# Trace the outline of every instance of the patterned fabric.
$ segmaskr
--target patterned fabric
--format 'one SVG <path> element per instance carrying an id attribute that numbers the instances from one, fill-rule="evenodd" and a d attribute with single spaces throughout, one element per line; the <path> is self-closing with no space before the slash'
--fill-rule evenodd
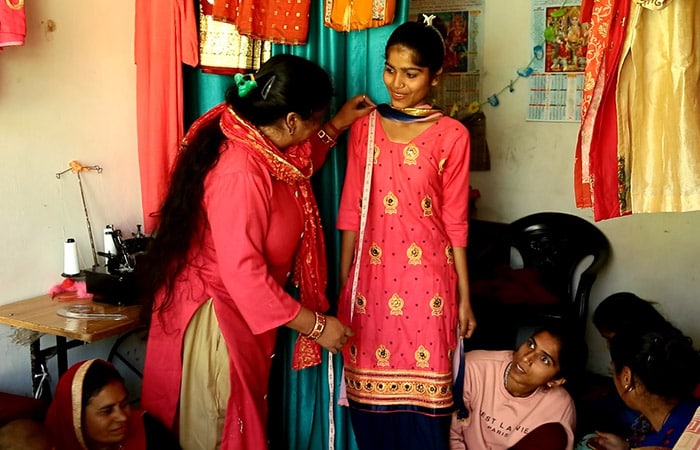
<path id="1" fill-rule="evenodd" d="M 617 0 L 585 0 L 582 11 L 591 11 L 591 22 L 583 102 L 583 117 L 576 151 L 575 174 L 576 201 L 579 207 L 593 207 L 595 219 L 600 220 L 632 213 L 651 212 L 676 212 L 700 210 L 700 172 L 697 161 L 700 142 L 700 64 L 693 51 L 700 46 L 700 33 L 693 32 L 700 27 L 700 4 L 691 0 L 679 0 L 660 2 Z M 658 30 L 673 30 L 673 32 L 658 34 Z"/>
<path id="2" fill-rule="evenodd" d="M 658 446 L 666 448 L 672 448 L 679 439 L 685 428 L 692 419 L 696 410 L 700 405 L 700 399 L 691 398 L 681 402 L 672 410 L 659 431 L 655 431 L 650 425 L 638 436 L 632 436 L 629 441 L 633 447 L 641 447 Z M 644 423 L 645 419 L 639 423 Z"/>
<path id="3" fill-rule="evenodd" d="M 457 278 L 453 258 L 453 247 L 465 247 L 467 235 L 469 136 L 463 125 L 448 117 L 442 117 L 408 143 L 391 142 L 381 126 L 381 119 L 377 118 L 372 182 L 357 291 L 352 321 L 350 317 L 352 283 L 347 283 L 340 299 L 339 316 L 345 323 L 350 323 L 355 333 L 343 350 L 347 397 L 352 406 L 373 411 L 411 411 L 433 416 L 450 414 L 452 407 L 452 357 L 456 344 L 457 300 Z M 351 130 L 346 178 L 342 194 L 337 229 L 358 231 L 370 117 L 357 120 Z"/>
<path id="4" fill-rule="evenodd" d="M 384 26 L 393 22 L 396 5 L 395 0 L 324 0 L 324 25 L 337 31 L 346 32 Z"/>
<path id="5" fill-rule="evenodd" d="M 254 39 L 247 36 L 241 36 L 234 25 L 230 23 L 214 20 L 212 13 L 213 0 L 200 0 L 200 26 L 199 30 L 200 38 L 200 66 L 203 72 L 228 75 L 248 70 L 257 70 L 263 62 L 271 57 L 271 46 L 270 42 Z"/>
<path id="6" fill-rule="evenodd" d="M 307 43 L 309 22 L 310 0 L 285 1 L 281 0 L 214 0 L 212 15 L 214 19 L 234 24 L 241 35 L 256 39 L 265 40 L 280 44 L 300 45 Z"/>
<path id="7" fill-rule="evenodd" d="M 617 147 L 617 107 L 615 97 L 618 73 L 617 66 L 621 57 L 629 10 L 629 1 L 621 0 L 583 0 L 582 13 L 591 10 L 587 57 L 582 100 L 582 118 L 576 150 L 575 171 L 575 191 L 577 207 L 595 207 L 596 219 L 616 217 L 629 212 L 626 200 L 627 184 L 618 184 L 617 173 L 618 168 Z M 588 21 L 588 17 L 582 15 L 582 21 Z M 605 127 L 599 125 L 606 119 Z M 620 203 L 620 193 L 624 201 Z"/>

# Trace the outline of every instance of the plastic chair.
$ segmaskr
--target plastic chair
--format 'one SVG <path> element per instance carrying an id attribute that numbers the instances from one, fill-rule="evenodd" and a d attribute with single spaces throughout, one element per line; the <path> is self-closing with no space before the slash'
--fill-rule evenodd
<path id="1" fill-rule="evenodd" d="M 478 324 L 474 338 L 467 341 L 467 348 L 506 349 L 518 344 L 530 331 L 548 320 L 566 320 L 584 332 L 588 309 L 590 291 L 600 269 L 608 261 L 610 246 L 606 236 L 594 225 L 581 217 L 559 212 L 540 212 L 521 218 L 503 227 L 490 246 L 481 244 L 482 250 L 477 254 L 470 254 L 469 263 L 471 295 Z"/>

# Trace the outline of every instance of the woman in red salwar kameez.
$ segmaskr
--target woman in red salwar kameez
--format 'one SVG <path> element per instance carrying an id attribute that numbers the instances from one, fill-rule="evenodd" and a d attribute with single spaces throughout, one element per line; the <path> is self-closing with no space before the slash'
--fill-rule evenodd
<path id="1" fill-rule="evenodd" d="M 236 76 L 236 84 L 227 92 L 226 102 L 210 110 L 190 128 L 173 171 L 169 192 L 160 211 L 160 223 L 143 265 L 155 299 L 149 333 L 142 396 L 143 405 L 168 426 L 177 430 L 184 450 L 214 448 L 259 450 L 267 448 L 266 430 L 268 381 L 278 327 L 285 325 L 301 333 L 295 353 L 295 368 L 303 368 L 320 362 L 321 347 L 336 353 L 353 332 L 337 319 L 323 314 L 329 307 L 325 297 L 326 267 L 321 226 L 309 178 L 320 165 L 340 132 L 372 108 L 360 95 L 348 101 L 335 117 L 319 128 L 332 96 L 331 78 L 316 64 L 292 55 L 279 55 L 268 60 L 255 75 Z M 298 285 L 301 303 L 285 291 L 288 282 Z"/>

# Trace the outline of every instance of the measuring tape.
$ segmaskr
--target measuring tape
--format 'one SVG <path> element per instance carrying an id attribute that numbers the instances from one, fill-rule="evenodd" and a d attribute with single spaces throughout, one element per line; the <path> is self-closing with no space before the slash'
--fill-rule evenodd
<path id="1" fill-rule="evenodd" d="M 361 208 L 360 226 L 357 239 L 358 243 L 357 250 L 355 257 L 355 267 L 351 295 L 350 320 L 354 315 L 354 308 L 357 291 L 360 264 L 362 253 L 363 241 L 366 225 L 369 205 L 371 182 L 373 169 L 374 157 L 375 124 L 376 118 L 376 110 L 370 114 L 369 124 L 367 148 Z"/>
<path id="2" fill-rule="evenodd" d="M 351 322 L 354 314 L 355 296 L 356 298 L 362 247 L 362 243 L 366 226 L 369 203 L 371 183 L 374 159 L 374 150 L 376 111 L 372 111 L 370 115 L 369 124 L 367 150 L 361 208 L 360 226 L 357 238 L 358 242 L 358 246 L 355 256 L 355 267 L 351 295 L 350 318 Z M 328 415 L 329 413 L 329 450 L 334 450 L 335 433 L 334 414 L 333 408 L 335 395 L 334 382 L 333 356 L 329 351 L 328 354 L 329 359 L 328 368 L 329 404 Z M 344 382 L 344 377 L 341 377 L 341 382 Z"/>

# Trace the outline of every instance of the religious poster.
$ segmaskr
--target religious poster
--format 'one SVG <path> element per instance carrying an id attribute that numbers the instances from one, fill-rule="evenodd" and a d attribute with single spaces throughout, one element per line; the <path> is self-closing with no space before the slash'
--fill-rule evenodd
<path id="1" fill-rule="evenodd" d="M 537 58 L 531 63 L 532 73 L 529 77 L 529 101 L 526 120 L 539 121 L 581 122 L 581 106 L 589 24 L 580 22 L 580 1 L 562 6 L 561 0 L 533 0 L 532 26 L 531 31 L 533 46 Z"/>
<path id="2" fill-rule="evenodd" d="M 480 70 L 483 44 L 482 37 L 484 0 L 412 0 L 409 9 L 409 20 L 417 20 L 418 16 L 428 15 L 433 17 L 433 23 L 444 37 L 446 50 L 443 75 L 434 93 L 433 103 L 455 117 L 464 117 L 467 113 L 469 104 L 480 99 Z"/>

